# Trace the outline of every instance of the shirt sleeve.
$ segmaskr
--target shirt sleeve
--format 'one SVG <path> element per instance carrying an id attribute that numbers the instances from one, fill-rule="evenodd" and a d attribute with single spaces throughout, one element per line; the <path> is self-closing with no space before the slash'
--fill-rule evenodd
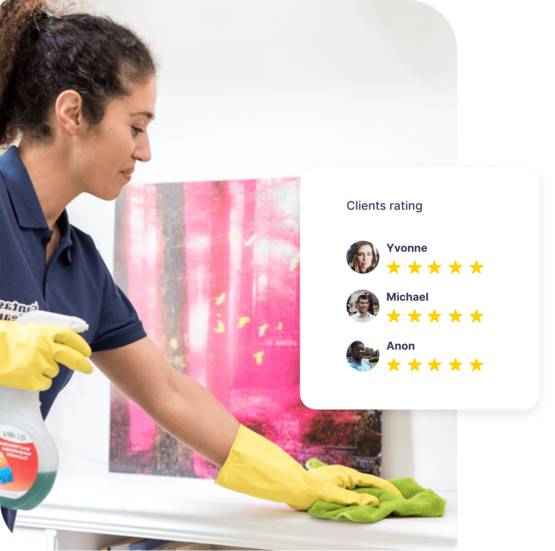
<path id="1" fill-rule="evenodd" d="M 142 323 L 135 309 L 125 294 L 114 281 L 106 265 L 98 253 L 102 270 L 102 280 L 101 311 L 99 323 L 94 337 L 90 345 L 94 352 L 121 347 L 139 340 L 146 336 Z"/>

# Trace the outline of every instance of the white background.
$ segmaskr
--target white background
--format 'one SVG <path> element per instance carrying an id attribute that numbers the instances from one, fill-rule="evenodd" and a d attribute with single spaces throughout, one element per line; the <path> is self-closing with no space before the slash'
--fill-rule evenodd
<path id="1" fill-rule="evenodd" d="M 471 164 L 496 164 L 515 163 L 533 166 L 544 181 L 544 234 L 543 248 L 545 252 L 543 300 L 544 306 L 543 391 L 538 405 L 529 412 L 465 413 L 459 415 L 459 448 L 460 542 L 458 548 L 465 551 L 547 549 L 551 540 L 553 482 L 551 476 L 554 463 L 553 428 L 555 417 L 552 373 L 547 367 L 553 364 L 553 354 L 547 338 L 553 333 L 553 221 L 555 171 L 553 165 L 554 97 L 553 56 L 555 41 L 551 3 L 540 0 L 521 2 L 504 2 L 497 0 L 430 0 L 449 20 L 457 35 L 459 78 L 459 162 Z M 410 414 L 395 418 L 385 429 L 394 430 L 412 425 Z M 107 224 L 101 231 L 109 242 L 112 228 Z M 98 406 L 108 407 L 106 396 L 101 395 Z M 421 441 L 428 436 L 433 446 L 435 438 L 424 430 Z M 451 458 L 439 457 L 435 463 L 438 467 Z M 429 465 L 431 458 L 420 454 L 420 461 Z M 397 455 L 398 468 L 402 468 L 405 459 Z M 103 213 L 111 213 L 107 206 Z"/>
<path id="2" fill-rule="evenodd" d="M 543 181 L 543 318 L 542 377 L 540 401 L 533 410 L 522 412 L 459 413 L 458 449 L 459 467 L 459 551 L 475 551 L 502 549 L 507 551 L 550 549 L 553 544 L 553 489 L 555 398 L 553 391 L 553 271 L 554 201 L 553 188 L 555 182 L 553 130 L 555 126 L 553 53 L 555 49 L 552 4 L 541 0 L 505 2 L 497 0 L 435 0 L 428 2 L 448 17 L 457 37 L 459 78 L 458 87 L 459 133 L 458 156 L 460 164 L 520 164 L 534 167 Z"/>

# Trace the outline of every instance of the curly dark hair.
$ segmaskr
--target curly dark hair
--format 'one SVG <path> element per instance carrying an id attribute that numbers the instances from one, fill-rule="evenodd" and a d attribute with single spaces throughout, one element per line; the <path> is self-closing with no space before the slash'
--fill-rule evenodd
<path id="1" fill-rule="evenodd" d="M 20 133 L 27 132 L 35 139 L 47 141 L 53 136 L 48 119 L 57 96 L 64 90 L 76 90 L 83 98 L 83 115 L 92 126 L 99 123 L 103 117 L 108 99 L 129 95 L 129 84 L 143 82 L 156 73 L 154 60 L 147 46 L 132 31 L 108 18 L 81 13 L 67 14 L 56 13 L 45 0 L 5 0 L 0 6 L 0 125 L 0 146 L 12 142 Z"/>

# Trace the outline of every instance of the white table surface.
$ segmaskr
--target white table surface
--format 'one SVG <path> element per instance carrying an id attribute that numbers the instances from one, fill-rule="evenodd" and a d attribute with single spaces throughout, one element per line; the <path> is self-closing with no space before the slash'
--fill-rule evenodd
<path id="1" fill-rule="evenodd" d="M 418 549 L 424 550 L 451 549 L 456 545 L 457 521 L 456 491 L 438 491 L 448 502 L 445 516 L 440 518 L 389 518 L 374 524 L 341 523 L 316 519 L 304 513 L 294 511 L 283 505 L 241 495 L 216 486 L 212 481 L 195 479 L 110 473 L 93 473 L 89 474 L 66 472 L 59 475 L 53 489 L 41 506 L 31 511 L 19 511 L 17 526 L 121 535 L 128 535 L 246 547 L 273 549 Z"/>

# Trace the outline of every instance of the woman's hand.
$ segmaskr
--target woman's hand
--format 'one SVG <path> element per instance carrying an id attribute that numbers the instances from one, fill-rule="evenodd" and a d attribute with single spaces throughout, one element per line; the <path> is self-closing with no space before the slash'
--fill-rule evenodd
<path id="1" fill-rule="evenodd" d="M 389 482 L 376 476 L 358 472 L 354 469 L 338 465 L 331 465 L 307 471 L 287 453 L 275 444 L 245 427 L 241 426 L 229 454 L 216 479 L 216 483 L 230 489 L 258 497 L 288 504 L 297 510 L 308 510 L 317 500 L 346 505 L 376 505 L 380 502 L 376 496 L 352 491 L 355 487 L 374 487 L 383 489 L 395 495 L 401 495 L 398 489 Z"/>
<path id="2" fill-rule="evenodd" d="M 87 342 L 71 329 L 63 328 L 50 325 L 26 324 L 9 321 L 0 321 L 0 386 L 12 387 L 30 391 L 47 390 L 52 384 L 52 380 L 59 372 L 58 362 L 71 369 L 86 373 L 92 373 L 92 365 L 87 359 L 91 354 L 91 350 Z"/>

